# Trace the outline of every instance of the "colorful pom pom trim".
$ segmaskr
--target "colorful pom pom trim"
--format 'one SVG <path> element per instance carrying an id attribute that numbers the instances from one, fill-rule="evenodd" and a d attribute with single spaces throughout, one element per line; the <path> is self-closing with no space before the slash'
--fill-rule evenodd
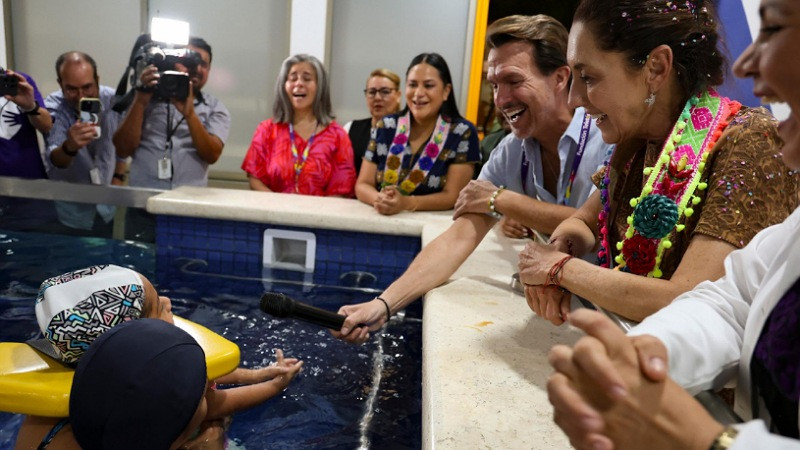
<path id="1" fill-rule="evenodd" d="M 705 190 L 706 184 L 701 181 L 707 159 L 730 119 L 741 108 L 741 104 L 720 96 L 712 88 L 689 99 L 663 147 L 655 166 L 643 169 L 647 179 L 640 195 L 630 200 L 630 205 L 635 208 L 627 220 L 628 226 L 622 240 L 616 244 L 617 255 L 612 258 L 609 243 L 609 229 L 612 225 L 609 191 L 610 159 L 605 161 L 606 171 L 600 188 L 603 208 L 598 217 L 601 243 L 598 255 L 601 266 L 657 278 L 664 276 L 660 267 L 664 251 L 672 246 L 671 236 L 685 228 L 680 222 L 694 213 L 694 207 L 700 203 L 700 197 L 695 195 L 696 190 Z"/>

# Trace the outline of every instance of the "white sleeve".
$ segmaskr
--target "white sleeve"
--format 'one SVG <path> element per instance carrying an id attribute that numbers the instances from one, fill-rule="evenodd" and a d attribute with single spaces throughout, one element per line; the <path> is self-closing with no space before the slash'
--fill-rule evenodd
<path id="1" fill-rule="evenodd" d="M 769 433 L 763 421 L 761 420 L 755 420 L 736 426 L 738 433 L 730 449 L 731 450 L 769 449 L 774 450 L 796 450 L 800 449 L 800 441 Z"/>
<path id="2" fill-rule="evenodd" d="M 350 129 L 352 125 L 353 121 L 348 121 L 342 128 L 346 131 L 344 132 L 349 133 Z"/>
<path id="3" fill-rule="evenodd" d="M 785 224 L 779 224 L 761 231 L 744 249 L 732 252 L 725 260 L 725 276 L 716 281 L 702 282 L 692 290 L 679 296 L 669 305 L 646 319 L 630 331 L 629 335 L 653 335 L 664 343 L 668 351 L 670 376 L 680 385 L 693 394 L 709 388 L 720 388 L 726 382 L 735 377 L 741 352 L 745 326 L 752 302 L 775 259 L 782 257 L 779 250 L 786 245 Z"/>

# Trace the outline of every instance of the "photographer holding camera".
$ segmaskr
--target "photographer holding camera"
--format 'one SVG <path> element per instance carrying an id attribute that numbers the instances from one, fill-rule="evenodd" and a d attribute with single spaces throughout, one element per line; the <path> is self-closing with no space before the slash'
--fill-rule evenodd
<path id="1" fill-rule="evenodd" d="M 133 157 L 130 169 L 130 186 L 167 189 L 184 185 L 207 186 L 208 165 L 216 162 L 220 156 L 230 128 L 230 113 L 220 101 L 202 90 L 208 79 L 212 57 L 211 47 L 202 38 L 191 37 L 187 48 L 198 54 L 199 58 L 187 58 L 176 63 L 174 68 L 188 73 L 191 86 L 185 99 L 173 98 L 163 99 L 163 88 L 157 93 L 153 92 L 160 82 L 175 80 L 175 73 L 161 71 L 153 64 L 141 71 L 133 101 L 113 138 L 118 157 Z M 153 239 L 154 218 L 144 211 L 129 209 L 127 215 L 126 233 L 129 237 L 149 241 Z"/>
<path id="2" fill-rule="evenodd" d="M 0 112 L 2 116 L 0 123 L 0 176 L 11 176 L 34 179 L 47 178 L 40 152 L 36 131 L 47 134 L 52 126 L 52 118 L 46 109 L 42 107 L 44 101 L 33 79 L 24 73 L 0 69 Z"/>
<path id="3" fill-rule="evenodd" d="M 44 101 L 33 79 L 25 73 L 0 69 L 0 176 L 6 176 L 33 179 L 42 179 L 47 177 L 42 155 L 44 149 L 40 147 L 40 140 L 36 132 L 47 133 L 52 126 L 51 116 L 43 106 Z M 4 229 L 24 231 L 47 231 L 56 223 L 55 212 L 51 202 L 47 201 L 6 197 L 0 197 L 0 224 Z"/>
<path id="4" fill-rule="evenodd" d="M 111 109 L 114 98 L 114 89 L 99 84 L 96 63 L 92 57 L 82 52 L 72 51 L 60 55 L 55 64 L 57 79 L 61 89 L 52 93 L 44 101 L 53 118 L 53 127 L 48 136 L 48 173 L 51 179 L 83 184 L 108 185 L 123 185 L 127 164 L 124 159 L 117 159 L 111 137 L 121 121 L 121 115 Z M 112 237 L 115 206 L 68 202 L 55 202 L 60 223 L 68 228 L 62 231 L 72 234 Z"/>

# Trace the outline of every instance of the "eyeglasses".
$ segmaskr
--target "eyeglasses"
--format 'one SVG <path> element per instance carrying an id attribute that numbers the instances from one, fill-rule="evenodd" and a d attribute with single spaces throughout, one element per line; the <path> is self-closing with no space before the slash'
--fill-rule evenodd
<path id="1" fill-rule="evenodd" d="M 380 89 L 365 89 L 364 92 L 366 96 L 370 98 L 374 98 L 379 95 L 381 97 L 386 97 L 396 90 L 392 88 L 382 88 Z"/>

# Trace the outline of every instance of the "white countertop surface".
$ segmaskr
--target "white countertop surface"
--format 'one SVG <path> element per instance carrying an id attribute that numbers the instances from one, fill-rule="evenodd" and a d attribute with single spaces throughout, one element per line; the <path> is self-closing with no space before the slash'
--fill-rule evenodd
<path id="1" fill-rule="evenodd" d="M 558 327 L 536 316 L 528 307 L 523 296 L 511 289 L 511 275 L 517 271 L 517 255 L 526 241 L 505 238 L 496 227 L 446 284 L 429 292 L 425 297 L 423 320 L 423 447 L 429 449 L 500 448 L 517 449 L 570 449 L 569 441 L 552 420 L 552 408 L 547 399 L 546 382 L 552 370 L 547 362 L 547 352 L 554 344 L 573 344 L 583 333 L 566 325 Z M 437 235 L 441 226 L 430 225 L 423 232 L 423 246 Z"/>
<path id="2" fill-rule="evenodd" d="M 434 222 L 450 224 L 453 211 L 425 212 L 405 212 L 392 216 L 379 215 L 372 207 L 354 199 L 328 197 L 324 198 L 306 195 L 184 186 L 152 197 L 147 201 L 147 211 L 154 214 L 160 214 L 265 223 L 313 228 L 320 228 L 396 235 L 421 236 L 424 225 Z"/>
<path id="3" fill-rule="evenodd" d="M 425 297 L 423 324 L 423 446 L 428 449 L 502 448 L 549 449 L 569 448 L 568 440 L 552 421 L 552 408 L 547 400 L 546 382 L 551 370 L 547 362 L 547 352 L 556 343 L 575 343 L 582 333 L 565 326 L 557 327 L 534 315 L 521 295 L 511 290 L 511 275 L 516 272 L 517 256 L 525 241 L 508 239 L 496 229 L 491 231 L 476 250 L 446 284 L 429 292 Z M 148 201 L 147 208 L 150 213 L 291 225 L 300 227 L 336 229 L 398 235 L 421 236 L 423 246 L 448 228 L 452 211 L 403 213 L 393 216 L 383 216 L 358 200 L 206 188 L 182 187 L 153 197 Z"/>

